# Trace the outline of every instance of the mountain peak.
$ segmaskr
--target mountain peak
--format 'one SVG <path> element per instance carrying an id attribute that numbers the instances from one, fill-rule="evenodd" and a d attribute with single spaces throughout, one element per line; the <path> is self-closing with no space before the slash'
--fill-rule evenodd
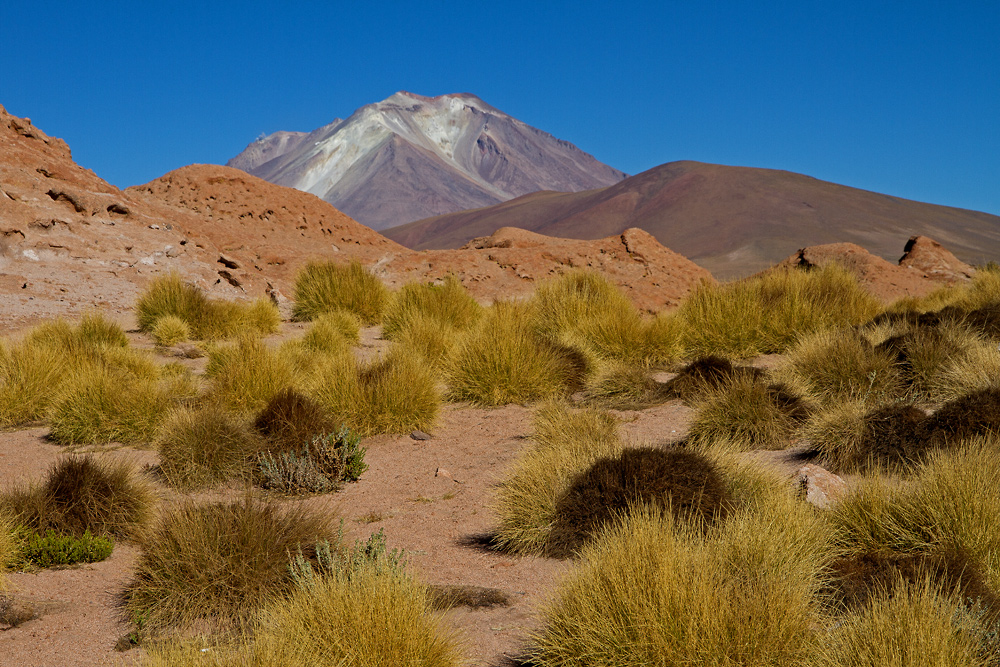
<path id="1" fill-rule="evenodd" d="M 372 228 L 381 229 L 434 215 L 491 205 L 538 190 L 576 191 L 616 184 L 626 175 L 598 161 L 571 144 L 522 123 L 467 92 L 429 97 L 401 90 L 382 101 L 358 108 L 346 121 L 332 123 L 309 133 L 275 133 L 261 142 L 255 142 L 228 163 L 269 181 L 315 194 Z"/>

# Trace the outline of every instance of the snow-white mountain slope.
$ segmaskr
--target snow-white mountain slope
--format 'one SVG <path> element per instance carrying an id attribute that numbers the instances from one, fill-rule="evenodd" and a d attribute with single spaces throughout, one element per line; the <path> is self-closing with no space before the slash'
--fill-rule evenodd
<path id="1" fill-rule="evenodd" d="M 607 186 L 621 181 L 627 175 L 604 164 L 570 144 L 513 118 L 469 94 L 453 94 L 431 98 L 400 91 L 382 102 L 362 107 L 344 121 L 337 120 L 308 134 L 280 132 L 258 139 L 227 163 L 269 181 L 313 193 L 370 227 L 382 229 L 435 215 L 496 204 L 538 190 L 577 191 Z"/>

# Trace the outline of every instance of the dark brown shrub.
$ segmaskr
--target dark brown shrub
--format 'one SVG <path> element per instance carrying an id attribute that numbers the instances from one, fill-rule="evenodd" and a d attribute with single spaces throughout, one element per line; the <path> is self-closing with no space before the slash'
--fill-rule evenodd
<path id="1" fill-rule="evenodd" d="M 500 606 L 509 607 L 512 603 L 510 596 L 500 589 L 470 585 L 429 585 L 428 590 L 428 597 L 432 608 L 439 610 L 445 610 L 461 606 L 476 609 L 492 608 Z"/>
<path id="2" fill-rule="evenodd" d="M 336 431 L 337 427 L 319 404 L 291 389 L 287 389 L 278 393 L 258 415 L 254 424 L 255 429 L 266 439 L 268 448 L 272 453 L 287 452 L 299 452 L 316 437 L 323 434 Z"/>
<path id="3" fill-rule="evenodd" d="M 946 549 L 939 552 L 900 553 L 891 551 L 855 554 L 837 559 L 831 565 L 831 591 L 834 601 L 850 612 L 866 605 L 874 596 L 887 592 L 891 595 L 897 586 L 904 584 L 920 584 L 928 578 L 945 593 L 959 595 L 972 606 L 979 605 L 988 618 L 995 620 L 1000 616 L 1000 597 L 988 587 L 980 565 L 960 550 Z"/>
<path id="4" fill-rule="evenodd" d="M 857 461 L 857 468 L 862 469 L 868 464 L 889 468 L 898 465 L 911 466 L 918 463 L 926 447 L 917 435 L 917 429 L 926 417 L 925 413 L 915 406 L 906 404 L 890 406 L 878 409 L 865 415 L 863 428 L 862 445 L 858 454 L 866 457 L 867 461 Z"/>
<path id="5" fill-rule="evenodd" d="M 91 455 L 63 457 L 52 466 L 42 484 L 10 491 L 4 494 L 2 501 L 19 524 L 32 531 L 44 534 L 47 529 L 80 537 L 88 530 L 95 535 L 121 537 L 132 536 L 151 519 L 155 498 L 148 484 L 137 477 L 131 465 L 123 461 L 109 462 L 96 460 Z"/>
<path id="6" fill-rule="evenodd" d="M 606 523 L 623 514 L 636 504 L 649 504 L 667 508 L 677 516 L 692 518 L 697 521 L 711 522 L 724 513 L 729 496 L 725 482 L 713 463 L 701 453 L 684 449 L 646 448 L 625 449 L 618 457 L 600 459 L 578 476 L 564 495 L 556 503 L 555 521 L 546 543 L 545 554 L 560 558 L 570 557 Z"/>
<path id="7" fill-rule="evenodd" d="M 915 435 L 925 448 L 932 449 L 947 447 L 951 444 L 973 436 L 1000 433 L 1000 387 L 975 391 L 945 404 L 920 424 Z"/>
<path id="8" fill-rule="evenodd" d="M 762 379 L 765 373 L 757 368 L 736 366 L 726 359 L 712 354 L 698 359 L 684 367 L 676 376 L 662 386 L 662 395 L 671 398 L 679 398 L 687 402 L 691 402 L 710 391 L 715 390 L 737 378 L 748 377 L 755 379 Z"/>

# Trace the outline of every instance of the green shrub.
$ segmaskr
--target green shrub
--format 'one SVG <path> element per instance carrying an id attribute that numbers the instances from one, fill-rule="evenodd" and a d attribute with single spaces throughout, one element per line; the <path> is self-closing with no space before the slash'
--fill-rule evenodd
<path id="1" fill-rule="evenodd" d="M 395 340 L 400 332 L 408 328 L 411 319 L 415 317 L 424 317 L 456 330 L 463 330 L 475 324 L 482 316 L 484 310 L 465 289 L 457 278 L 449 274 L 440 285 L 412 283 L 404 285 L 396 295 L 386 312 L 383 324 L 383 334 L 386 338 Z"/>
<path id="2" fill-rule="evenodd" d="M 293 317 L 298 320 L 314 320 L 322 314 L 340 309 L 354 313 L 367 324 L 376 324 L 380 322 L 390 299 L 390 293 L 381 281 L 355 260 L 348 264 L 337 264 L 333 262 L 311 262 L 298 273 L 294 290 Z"/>
<path id="3" fill-rule="evenodd" d="M 96 537 L 86 530 L 80 537 L 62 534 L 50 529 L 43 535 L 33 532 L 27 533 L 20 546 L 20 556 L 23 562 L 41 568 L 103 561 L 110 556 L 114 545 L 110 539 L 103 537 Z"/>
<path id="4" fill-rule="evenodd" d="M 322 493 L 338 489 L 342 482 L 356 481 L 367 468 L 363 458 L 367 449 L 359 447 L 360 436 L 345 428 L 338 432 L 315 437 L 298 448 L 264 452 L 257 456 L 257 476 L 262 487 L 287 493 L 309 492 Z"/>
<path id="5" fill-rule="evenodd" d="M 720 285 L 704 283 L 682 302 L 677 313 L 685 322 L 685 346 L 690 356 L 719 355 L 739 358 L 784 351 L 802 335 L 860 324 L 868 321 L 883 309 L 877 300 L 862 289 L 852 274 L 834 263 L 818 269 L 794 269 L 774 270 L 737 282 Z"/>
<path id="6" fill-rule="evenodd" d="M 214 485 L 232 477 L 249 477 L 250 460 L 265 446 L 262 439 L 239 417 L 212 401 L 195 406 L 178 408 L 165 422 L 157 438 L 156 446 L 160 456 L 160 469 L 169 485 L 188 490 Z"/>
<path id="7" fill-rule="evenodd" d="M 168 347 L 172 346 L 190 339 L 191 335 L 191 331 L 189 326 L 186 321 L 174 315 L 164 315 L 156 320 L 151 329 L 151 334 L 157 345 Z"/>
<path id="8" fill-rule="evenodd" d="M 199 621 L 214 623 L 222 627 L 245 627 L 267 603 L 290 594 L 296 586 L 288 566 L 289 554 L 304 546 L 335 537 L 331 516 L 310 513 L 301 503 L 284 510 L 276 504 L 247 499 L 241 501 L 202 504 L 186 503 L 164 513 L 157 527 L 145 536 L 133 579 L 122 593 L 121 601 L 126 614 L 135 621 L 141 620 L 144 630 L 153 634 Z"/>
<path id="9" fill-rule="evenodd" d="M 0 498 L 0 506 L 20 525 L 31 531 L 42 533 L 52 530 L 62 534 L 81 536 L 88 531 L 99 536 L 134 537 L 151 521 L 156 500 L 149 482 L 139 479 L 128 462 L 101 460 L 88 455 L 62 458 L 51 467 L 42 483 L 8 490 Z"/>
<path id="10" fill-rule="evenodd" d="M 525 306 L 508 302 L 498 302 L 492 306 L 479 324 L 468 332 L 457 342 L 444 370 L 449 389 L 448 397 L 452 400 L 467 400 L 479 405 L 492 406 L 550 397 L 563 392 L 573 375 L 569 361 L 550 345 L 539 339 L 532 326 L 529 313 Z"/>

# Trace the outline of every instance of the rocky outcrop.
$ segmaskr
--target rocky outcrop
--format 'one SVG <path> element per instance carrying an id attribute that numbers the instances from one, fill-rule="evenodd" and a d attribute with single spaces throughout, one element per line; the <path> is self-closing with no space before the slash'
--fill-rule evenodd
<path id="1" fill-rule="evenodd" d="M 961 261 L 939 243 L 925 236 L 918 235 L 910 238 L 904 248 L 904 253 L 898 264 L 903 267 L 917 270 L 930 279 L 948 284 L 966 281 L 974 275 L 975 269 L 971 266 Z"/>

